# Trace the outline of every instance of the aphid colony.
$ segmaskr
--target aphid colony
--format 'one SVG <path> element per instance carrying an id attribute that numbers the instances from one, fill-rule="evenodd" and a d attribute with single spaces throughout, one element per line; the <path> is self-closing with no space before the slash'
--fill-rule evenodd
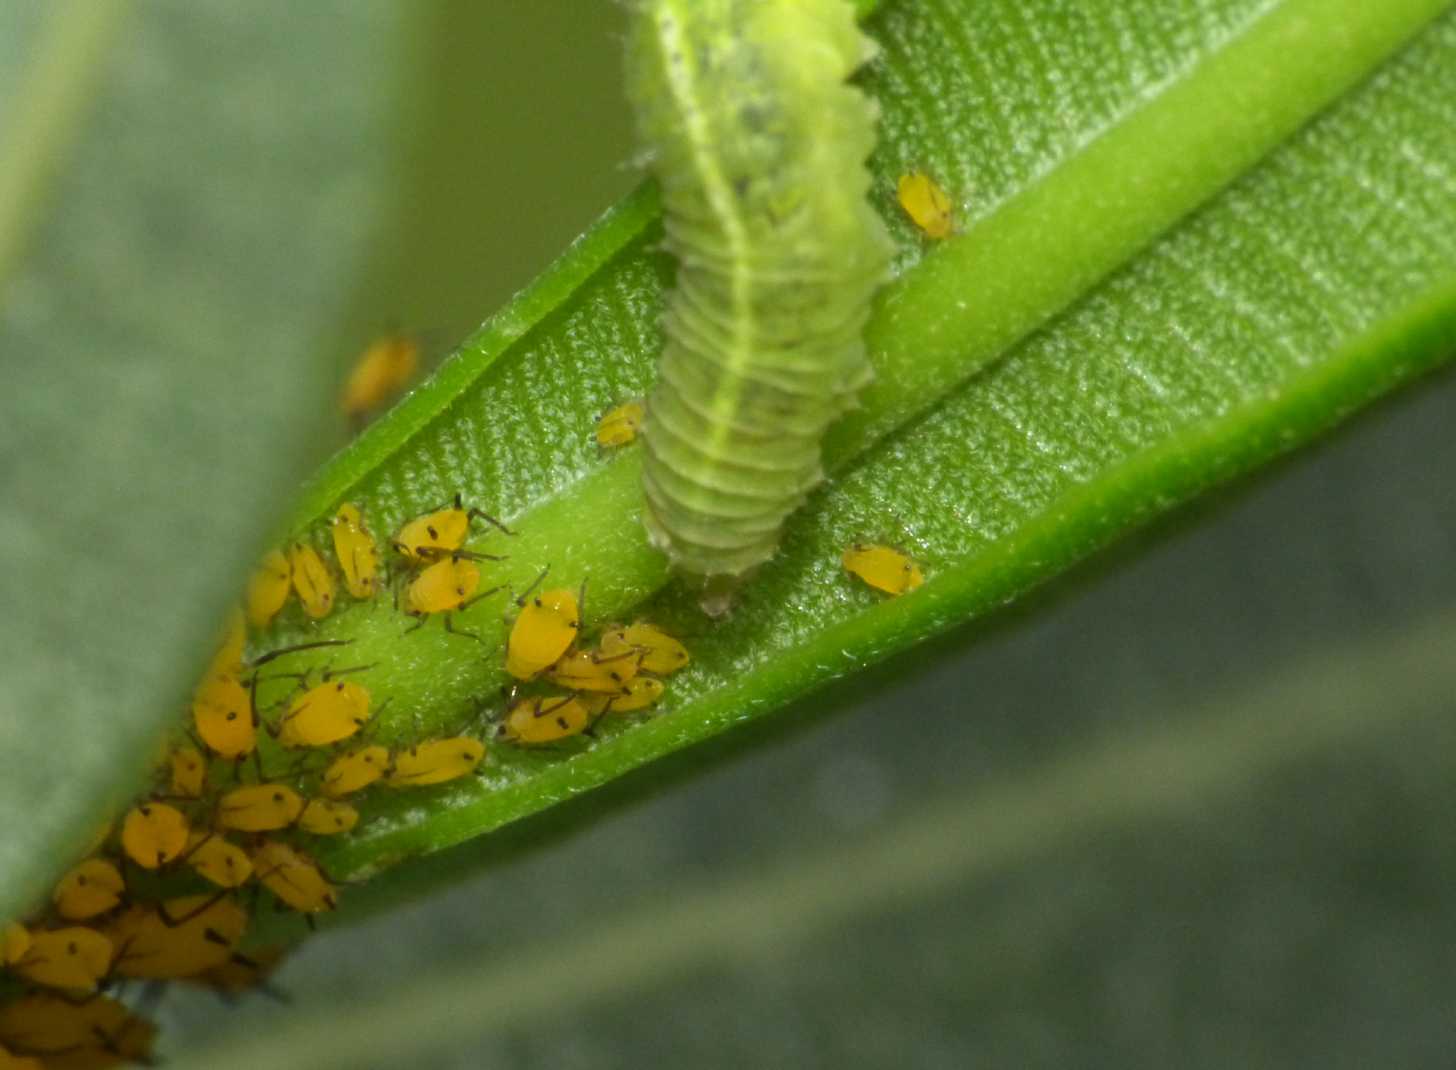
<path id="1" fill-rule="evenodd" d="M 392 749 L 367 737 L 380 708 L 370 691 L 371 665 L 336 665 L 352 641 L 332 639 L 298 643 L 247 657 L 248 628 L 265 629 L 293 597 L 309 620 L 326 618 L 339 601 L 336 571 L 316 548 L 300 540 L 263 558 L 191 698 L 186 725 L 160 755 L 151 791 L 99 831 L 80 861 L 58 881 L 45 907 L 0 928 L 0 1070 L 9 1066 L 104 1066 L 148 1059 L 155 1028 L 112 994 L 127 979 L 194 982 L 228 995 L 261 986 L 283 952 L 239 950 L 261 896 L 310 920 L 338 904 L 339 885 L 310 854 L 310 839 L 347 834 L 361 822 L 359 802 L 370 789 L 405 790 L 445 784 L 476 772 L 487 756 L 486 740 L 469 734 L 416 740 Z M 647 622 L 608 627 L 590 644 L 582 643 L 582 588 L 542 590 L 546 570 L 515 601 L 503 662 L 517 686 L 490 733 L 507 745 L 548 745 L 587 732 L 602 716 L 646 709 L 663 695 L 663 678 L 687 664 L 690 656 L 679 641 Z M 448 617 L 497 589 L 479 592 L 481 563 L 501 559 L 464 548 L 476 519 L 510 531 L 457 500 L 401 526 L 387 550 L 397 564 L 396 605 L 421 626 L 429 617 Z M 380 599 L 389 583 L 378 546 L 355 505 L 344 503 L 330 524 L 334 563 L 350 598 Z"/>

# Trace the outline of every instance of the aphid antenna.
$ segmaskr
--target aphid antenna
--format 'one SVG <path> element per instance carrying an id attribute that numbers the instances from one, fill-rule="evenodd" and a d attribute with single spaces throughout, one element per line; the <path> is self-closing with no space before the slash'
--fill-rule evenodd
<path id="1" fill-rule="evenodd" d="M 336 670 L 329 667 L 324 670 L 321 677 L 321 682 L 327 682 L 338 677 L 349 674 L 367 671 L 377 666 L 378 663 L 370 663 L 363 665 L 355 666 Z"/>
<path id="2" fill-rule="evenodd" d="M 184 925 L 207 912 L 229 895 L 232 889 L 221 889 L 201 904 L 178 917 L 174 917 L 169 914 L 165 901 L 159 903 L 155 911 L 159 921 L 168 928 L 176 928 Z"/>
<path id="3" fill-rule="evenodd" d="M 248 668 L 255 669 L 277 658 L 290 654 L 313 649 L 350 645 L 354 640 L 320 640 L 306 643 L 296 644 L 265 653 L 247 664 Z"/>
<path id="4" fill-rule="evenodd" d="M 508 536 L 514 536 L 518 533 L 511 529 L 498 519 L 477 508 L 472 508 L 466 513 L 469 520 L 482 519 Z M 457 508 L 459 499 L 457 494 Z"/>

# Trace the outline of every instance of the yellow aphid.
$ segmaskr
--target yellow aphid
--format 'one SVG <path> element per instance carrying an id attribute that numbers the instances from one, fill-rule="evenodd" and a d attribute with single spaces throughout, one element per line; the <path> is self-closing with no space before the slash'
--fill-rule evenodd
<path id="1" fill-rule="evenodd" d="M 379 780 L 389 768 L 389 754 L 385 746 L 371 745 L 336 758 L 325 770 L 322 780 L 322 790 L 324 795 L 331 798 L 340 798 L 362 790 Z"/>
<path id="2" fill-rule="evenodd" d="M 394 332 L 377 339 L 364 350 L 353 367 L 341 392 L 340 407 L 344 415 L 357 424 L 388 403 L 405 388 L 417 371 L 420 355 L 420 345 L 415 339 L 402 333 Z"/>
<path id="3" fill-rule="evenodd" d="M 200 751 L 191 746 L 182 746 L 173 750 L 170 755 L 170 794 L 176 797 L 193 799 L 201 797 L 204 791 L 207 773 L 207 763 Z"/>
<path id="4" fill-rule="evenodd" d="M 136 864 L 146 869 L 156 869 L 178 857 L 186 848 L 189 831 L 188 819 L 178 810 L 164 803 L 150 802 L 140 804 L 129 811 L 123 820 L 121 842 L 123 850 Z"/>
<path id="5" fill-rule="evenodd" d="M 394 755 L 387 785 L 396 788 L 419 787 L 443 783 L 471 774 L 484 758 L 487 749 L 481 741 L 467 736 L 429 741 L 413 746 Z"/>
<path id="6" fill-rule="evenodd" d="M 302 811 L 304 802 L 297 792 L 283 784 L 272 783 L 245 786 L 230 791 L 219 800 L 216 822 L 222 828 L 245 832 L 273 831 L 287 827 L 295 823 Z"/>
<path id="7" fill-rule="evenodd" d="M 190 839 L 186 860 L 189 866 L 202 877 L 220 888 L 237 888 L 247 883 L 252 874 L 252 863 L 246 852 L 213 832 L 195 832 Z"/>
<path id="8" fill-rule="evenodd" d="M 254 751 L 256 745 L 257 723 L 249 693 L 238 678 L 231 674 L 215 674 L 204 679 L 194 694 L 192 705 L 194 727 L 198 736 L 207 747 L 220 757 L 229 760 L 241 759 Z"/>
<path id="9" fill-rule="evenodd" d="M 561 659 L 547 674 L 548 680 L 570 690 L 615 693 L 636 676 L 643 658 L 642 652 L 628 643 L 619 632 L 609 632 L 603 636 L 596 651 L 573 651 Z"/>
<path id="10" fill-rule="evenodd" d="M 353 736 L 370 718 L 370 694 L 364 686 L 351 681 L 329 680 L 310 689 L 295 699 L 278 725 L 278 737 L 283 744 L 290 747 L 325 746 Z"/>
<path id="11" fill-rule="evenodd" d="M 530 679 L 555 664 L 567 652 L 580 630 L 580 613 L 576 595 L 568 589 L 553 589 L 529 599 L 523 598 L 519 602 L 521 609 L 513 625 L 508 641 L 506 670 L 517 679 Z"/>
<path id="12" fill-rule="evenodd" d="M 612 696 L 604 708 L 604 712 L 629 712 L 645 708 L 654 704 L 661 698 L 664 690 L 664 684 L 656 678 L 645 676 L 640 676 L 628 682 L 616 695 Z"/>
<path id="13" fill-rule="evenodd" d="M 378 553 L 374 539 L 364 526 L 359 509 L 350 502 L 340 505 L 330 527 L 334 548 L 350 595 L 357 599 L 373 598 L 379 592 Z"/>
<path id="14" fill-rule="evenodd" d="M 190 980 L 214 990 L 225 997 L 240 995 L 266 986 L 270 977 L 284 961 L 289 949 L 275 946 L 258 950 L 250 950 L 246 957 L 235 955 L 227 962 L 196 975 Z"/>
<path id="15" fill-rule="evenodd" d="M 643 424 L 645 417 L 645 406 L 641 400 L 633 400 L 611 409 L 600 418 L 596 430 L 596 439 L 599 446 L 607 448 L 625 445 L 634 441 Z"/>
<path id="16" fill-rule="evenodd" d="M 45 1070 L 44 1065 L 38 1057 L 15 1054 L 7 1050 L 4 1046 L 0 1044 L 0 1070 Z"/>
<path id="17" fill-rule="evenodd" d="M 469 533 L 472 519 L 480 517 L 507 534 L 514 534 L 499 521 L 477 509 L 465 510 L 461 495 L 457 494 L 451 505 L 416 518 L 403 525 L 392 541 L 394 548 L 411 563 L 420 564 L 436 561 L 462 548 Z"/>
<path id="18" fill-rule="evenodd" d="M 266 555 L 248 583 L 245 600 L 248 623 L 255 628 L 265 628 L 281 609 L 287 600 L 291 589 L 292 575 L 288 560 L 281 551 L 273 550 Z"/>
<path id="19" fill-rule="evenodd" d="M 30 946 L 31 940 L 30 932 L 21 924 L 14 922 L 7 922 L 0 929 L 0 964 L 10 965 L 22 958 Z"/>
<path id="20" fill-rule="evenodd" d="M 954 229 L 953 207 L 949 195 L 929 176 L 921 172 L 913 172 L 900 176 L 897 183 L 897 195 L 901 207 L 917 226 L 931 239 L 943 239 L 951 235 Z"/>
<path id="21" fill-rule="evenodd" d="M 248 914 L 239 904 L 222 892 L 215 895 L 194 895 L 165 900 L 159 907 L 134 906 L 120 916 L 109 931 L 117 949 L 115 972 L 124 977 L 161 980 L 188 978 L 229 961 L 247 926 Z"/>
<path id="22" fill-rule="evenodd" d="M 209 665 L 206 675 L 221 673 L 238 674 L 242 673 L 246 632 L 244 613 L 240 608 L 235 607 L 229 613 L 222 640 Z"/>
<path id="23" fill-rule="evenodd" d="M 316 864 L 306 856 L 277 841 L 267 841 L 254 852 L 254 865 L 259 881 L 282 902 L 298 912 L 307 914 L 337 909 L 337 892 Z"/>
<path id="24" fill-rule="evenodd" d="M 292 585 L 306 613 L 313 619 L 320 619 L 328 615 L 334 605 L 336 590 L 334 581 L 322 558 L 314 548 L 296 541 L 290 548 L 288 557 Z"/>
<path id="25" fill-rule="evenodd" d="M 641 670 L 661 676 L 669 675 L 686 666 L 690 660 L 688 652 L 682 643 L 654 625 L 643 622 L 637 622 L 619 631 L 623 641 L 643 652 Z"/>
<path id="26" fill-rule="evenodd" d="M 924 578 L 920 568 L 908 556 L 892 548 L 878 545 L 855 543 L 843 553 L 842 562 L 844 569 L 870 586 L 887 594 L 898 595 L 922 586 Z"/>
<path id="27" fill-rule="evenodd" d="M 59 929 L 32 932 L 30 945 L 26 953 L 10 967 L 18 975 L 36 984 L 52 988 L 80 990 L 91 989 L 107 976 L 111 968 L 114 946 L 111 939 L 96 930 L 79 926 Z"/>
<path id="28" fill-rule="evenodd" d="M 321 836 L 341 834 L 352 830 L 359 822 L 359 813 L 352 805 L 323 798 L 315 798 L 308 801 L 298 821 L 298 827 L 304 832 Z"/>
<path id="29" fill-rule="evenodd" d="M 82 862 L 67 873 L 58 883 L 53 892 L 52 901 L 58 915 L 66 921 L 85 921 L 108 912 L 119 905 L 125 892 L 125 884 L 120 870 L 110 861 L 94 858 Z"/>
<path id="30" fill-rule="evenodd" d="M 56 1068 L 110 1067 L 127 1063 L 150 1064 L 155 1025 L 108 996 L 92 995 L 83 1000 L 37 993 L 0 1005 L 0 1044 L 44 1058 L 46 1066 Z"/>
<path id="31" fill-rule="evenodd" d="M 592 718 L 587 708 L 579 699 L 569 696 L 540 696 L 516 702 L 499 728 L 500 737 L 509 741 L 524 744 L 549 743 L 580 734 L 590 725 Z"/>
<path id="32" fill-rule="evenodd" d="M 418 615 L 450 612 L 460 608 L 479 587 L 480 575 L 478 566 L 470 559 L 451 556 L 442 559 L 427 567 L 410 583 L 407 593 L 407 612 Z"/>

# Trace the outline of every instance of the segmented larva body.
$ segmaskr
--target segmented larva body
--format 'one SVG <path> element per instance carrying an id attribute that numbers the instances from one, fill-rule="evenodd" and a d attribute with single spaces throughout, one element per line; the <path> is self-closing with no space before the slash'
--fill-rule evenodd
<path id="1" fill-rule="evenodd" d="M 679 263 L 665 318 L 665 344 L 643 434 L 645 521 L 652 539 L 681 571 L 708 577 L 736 577 L 773 556 L 783 521 L 823 478 L 819 445 L 824 432 L 871 376 L 861 337 L 873 294 L 887 275 L 891 247 L 884 225 L 868 204 L 869 175 L 864 164 L 874 145 L 876 106 L 846 80 L 874 51 L 844 0 L 639 0 L 628 56 L 629 89 L 636 104 L 639 132 L 662 190 L 667 247 Z"/>

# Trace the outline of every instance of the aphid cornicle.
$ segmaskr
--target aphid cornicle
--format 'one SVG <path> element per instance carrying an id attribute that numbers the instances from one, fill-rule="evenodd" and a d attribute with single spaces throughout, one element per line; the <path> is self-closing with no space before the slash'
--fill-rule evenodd
<path id="1" fill-rule="evenodd" d="M 897 182 L 897 199 L 902 209 L 927 237 L 939 240 L 950 236 L 954 230 L 954 219 L 951 198 L 934 179 L 922 172 L 912 172 L 900 176 Z"/>
<path id="2" fill-rule="evenodd" d="M 322 558 L 313 547 L 296 541 L 290 548 L 288 556 L 292 585 L 306 613 L 313 619 L 320 619 L 328 615 L 334 606 L 336 591 L 334 580 Z"/>
<path id="3" fill-rule="evenodd" d="M 393 547 L 410 564 L 419 565 L 437 561 L 462 548 L 474 519 L 481 518 L 508 535 L 515 533 L 498 520 L 478 509 L 465 509 L 461 495 L 457 493 L 452 504 L 407 521 L 392 540 Z M 490 559 L 489 555 L 474 556 Z"/>
<path id="4" fill-rule="evenodd" d="M 58 916 L 67 921 L 86 921 L 111 911 L 120 904 L 125 892 L 125 884 L 121 873 L 115 864 L 104 859 L 92 858 L 77 865 L 60 880 L 53 891 L 52 902 Z"/>
<path id="5" fill-rule="evenodd" d="M 370 415 L 392 401 L 409 383 L 418 369 L 421 344 L 414 338 L 401 332 L 392 332 L 377 339 L 363 350 L 349 374 L 340 395 L 340 410 L 356 426 L 363 423 Z"/>
<path id="6" fill-rule="evenodd" d="M 266 783 L 236 788 L 222 796 L 217 805 L 216 823 L 221 828 L 244 832 L 262 832 L 283 829 L 295 823 L 304 808 L 304 801 L 291 787 L 277 783 Z"/>
<path id="7" fill-rule="evenodd" d="M 287 600 L 291 589 L 292 575 L 288 560 L 281 551 L 273 550 L 266 555 L 250 579 L 246 591 L 246 613 L 249 624 L 256 629 L 266 627 L 281 609 Z"/>
<path id="8" fill-rule="evenodd" d="M 121 844 L 127 856 L 144 869 L 157 869 L 180 856 L 186 847 L 189 833 L 189 822 L 182 812 L 168 804 L 156 802 L 145 802 L 129 810 L 122 823 Z"/>
<path id="9" fill-rule="evenodd" d="M 864 164 L 875 144 L 875 104 L 847 80 L 875 49 L 855 24 L 853 6 L 840 0 L 748 5 L 736 0 L 637 0 L 629 39 L 627 79 L 639 135 L 661 189 L 667 247 L 679 264 L 664 320 L 664 345 L 643 431 L 644 520 L 653 541 L 680 571 L 707 578 L 705 608 L 722 612 L 736 579 L 774 554 L 783 522 L 822 480 L 821 438 L 872 376 L 862 337 L 873 294 L 888 276 L 893 244 L 867 198 L 871 178 Z"/>
<path id="10" fill-rule="evenodd" d="M 598 445 L 604 449 L 627 445 L 635 440 L 643 425 L 646 415 L 645 406 L 641 400 L 633 400 L 614 407 L 601 416 L 596 428 L 595 435 Z"/>
<path id="11" fill-rule="evenodd" d="M 331 534 L 336 555 L 345 578 L 345 585 L 351 596 L 357 599 L 369 599 L 378 594 L 380 585 L 378 551 L 373 537 L 364 526 L 362 516 L 357 506 L 347 502 L 340 505 L 331 523 Z"/>
<path id="12" fill-rule="evenodd" d="M 322 791 L 325 796 L 336 799 L 358 792 L 378 781 L 389 770 L 389 751 L 381 745 L 369 745 L 336 758 L 326 769 L 322 778 Z"/>
<path id="13" fill-rule="evenodd" d="M 855 542 L 842 554 L 842 564 L 845 570 L 873 588 L 892 595 L 898 595 L 919 588 L 924 580 L 923 573 L 917 564 L 906 555 L 890 547 Z"/>
<path id="14" fill-rule="evenodd" d="M 474 772 L 487 753 L 484 743 L 471 737 L 455 737 L 428 741 L 412 746 L 393 755 L 391 769 L 385 784 L 394 788 L 405 788 L 431 786 L 454 780 Z"/>
<path id="15" fill-rule="evenodd" d="M 520 610 L 513 624 L 508 640 L 506 670 L 517 679 L 527 680 L 541 673 L 559 661 L 573 643 L 581 628 L 580 606 L 575 592 L 562 588 L 549 590 L 533 597 L 528 592 L 516 600 Z M 544 578 L 544 571 L 535 583 Z"/>

